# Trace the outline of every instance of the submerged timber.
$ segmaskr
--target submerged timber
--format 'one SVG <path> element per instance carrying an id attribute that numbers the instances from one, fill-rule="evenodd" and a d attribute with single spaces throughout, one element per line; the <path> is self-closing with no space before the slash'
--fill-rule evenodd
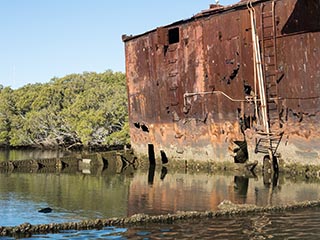
<path id="1" fill-rule="evenodd" d="M 309 209 L 319 209 L 320 205 L 320 201 L 308 201 L 289 205 L 262 207 L 240 205 L 231 203 L 227 203 L 229 206 L 223 210 L 199 212 L 195 211 L 185 212 L 179 212 L 172 214 L 153 216 L 145 214 L 136 214 L 129 217 L 120 218 L 98 219 L 88 220 L 77 222 L 59 223 L 43 224 L 33 225 L 29 223 L 24 223 L 18 226 L 6 227 L 0 226 L 0 236 L 10 236 L 18 238 L 27 237 L 31 237 L 34 235 L 39 234 L 60 233 L 64 231 L 77 230 L 84 230 L 95 229 L 100 230 L 106 227 L 112 226 L 119 227 L 126 227 L 150 224 L 171 224 L 183 221 L 191 220 L 212 219 L 218 219 L 221 217 L 228 216 L 255 215 L 263 213 L 282 212 Z M 224 205 L 225 201 L 220 204 Z"/>
<path id="2" fill-rule="evenodd" d="M 266 162 L 271 159 L 278 161 L 283 166 L 287 164 L 319 165 L 320 151 L 320 48 L 320 0 L 266 0 L 246 1 L 242 0 L 238 4 L 227 6 L 214 5 L 189 19 L 176 22 L 136 36 L 123 36 L 126 54 L 126 69 L 129 105 L 129 114 L 131 143 L 136 155 L 148 155 L 152 158 L 217 162 L 240 162 L 253 161 Z"/>

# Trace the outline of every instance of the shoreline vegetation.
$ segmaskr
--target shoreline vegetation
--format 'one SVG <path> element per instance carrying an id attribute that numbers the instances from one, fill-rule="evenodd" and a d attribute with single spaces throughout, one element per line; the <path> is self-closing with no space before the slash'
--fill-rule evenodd
<path id="1" fill-rule="evenodd" d="M 30 148 L 43 148 L 47 149 L 58 148 L 62 148 L 68 150 L 91 149 L 108 149 L 114 146 L 122 146 L 129 143 L 129 129 L 128 122 L 126 82 L 124 73 L 109 70 L 102 73 L 88 72 L 84 72 L 81 74 L 71 74 L 61 78 L 53 78 L 47 83 L 28 84 L 18 89 L 14 90 L 9 87 L 4 87 L 0 85 L 0 147 L 13 149 Z"/>

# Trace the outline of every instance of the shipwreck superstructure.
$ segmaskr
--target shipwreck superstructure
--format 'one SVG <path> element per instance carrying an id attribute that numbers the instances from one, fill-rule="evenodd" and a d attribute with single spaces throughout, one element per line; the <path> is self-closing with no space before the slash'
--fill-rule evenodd
<path id="1" fill-rule="evenodd" d="M 204 161 L 243 161 L 247 158 L 261 160 L 261 154 L 280 159 L 285 162 L 308 164 L 320 164 L 320 158 L 320 0 L 267 0 L 243 1 L 231 6 L 212 5 L 206 10 L 186 20 L 179 21 L 136 36 L 122 36 L 125 44 L 131 142 L 136 154 L 145 155 L 150 151 L 156 155 L 172 159 Z"/>

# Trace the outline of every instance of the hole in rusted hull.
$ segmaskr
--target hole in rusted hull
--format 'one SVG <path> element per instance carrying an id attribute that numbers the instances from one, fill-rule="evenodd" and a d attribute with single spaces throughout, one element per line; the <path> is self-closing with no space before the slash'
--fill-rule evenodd
<path id="1" fill-rule="evenodd" d="M 135 122 L 134 125 L 137 129 L 140 129 L 144 132 L 149 132 L 149 128 L 144 124 L 140 124 L 139 122 Z"/>
<path id="2" fill-rule="evenodd" d="M 142 124 L 141 127 L 142 131 L 147 132 L 149 132 L 149 129 L 146 125 Z"/>
<path id="3" fill-rule="evenodd" d="M 218 37 L 219 41 L 222 41 L 222 32 L 220 30 L 218 33 Z"/>
<path id="4" fill-rule="evenodd" d="M 169 43 L 170 44 L 178 43 L 180 40 L 179 32 L 179 28 L 172 28 L 174 29 L 169 29 L 168 33 Z"/>
<path id="5" fill-rule="evenodd" d="M 247 146 L 247 142 L 245 141 L 234 141 L 234 142 L 238 147 L 233 150 L 235 154 L 234 158 L 234 162 L 237 163 L 244 163 L 248 160 L 249 156 Z"/>
<path id="6" fill-rule="evenodd" d="M 238 63 L 237 68 L 234 69 L 230 76 L 231 81 L 232 80 L 235 79 L 239 72 L 240 68 L 240 63 L 239 65 Z"/>
<path id="7" fill-rule="evenodd" d="M 249 85 L 245 83 L 244 86 L 244 91 L 246 95 L 251 95 L 252 87 Z"/>

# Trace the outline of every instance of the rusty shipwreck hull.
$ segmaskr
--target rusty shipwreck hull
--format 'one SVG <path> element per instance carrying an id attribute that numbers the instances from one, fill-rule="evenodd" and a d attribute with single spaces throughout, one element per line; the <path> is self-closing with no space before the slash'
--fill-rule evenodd
<path id="1" fill-rule="evenodd" d="M 198 14 L 189 19 L 173 23 L 136 36 L 122 36 L 125 46 L 131 144 L 137 155 L 147 155 L 150 148 L 155 150 L 155 155 L 160 158 L 160 151 L 170 159 L 206 161 L 234 161 L 236 142 L 246 140 L 248 145 L 249 159 L 261 160 L 261 154 L 255 154 L 257 139 L 256 134 L 260 126 L 260 118 L 251 96 L 260 96 L 256 86 L 254 66 L 252 28 L 246 1 L 242 1 L 237 4 L 225 7 L 213 5 L 209 9 Z M 256 28 L 260 43 L 265 76 L 273 66 L 273 77 L 270 85 L 275 87 L 276 120 L 272 127 L 273 131 L 283 131 L 283 136 L 277 151 L 278 157 L 286 163 L 319 164 L 320 160 L 320 52 L 320 0 L 259 0 L 252 3 L 256 14 Z M 273 26 L 274 33 L 272 45 L 273 53 L 268 52 L 267 30 Z M 273 22 L 269 24 L 267 12 L 273 11 Z M 272 107 L 268 106 L 270 116 Z M 268 83 L 264 86 L 268 90 Z"/>

